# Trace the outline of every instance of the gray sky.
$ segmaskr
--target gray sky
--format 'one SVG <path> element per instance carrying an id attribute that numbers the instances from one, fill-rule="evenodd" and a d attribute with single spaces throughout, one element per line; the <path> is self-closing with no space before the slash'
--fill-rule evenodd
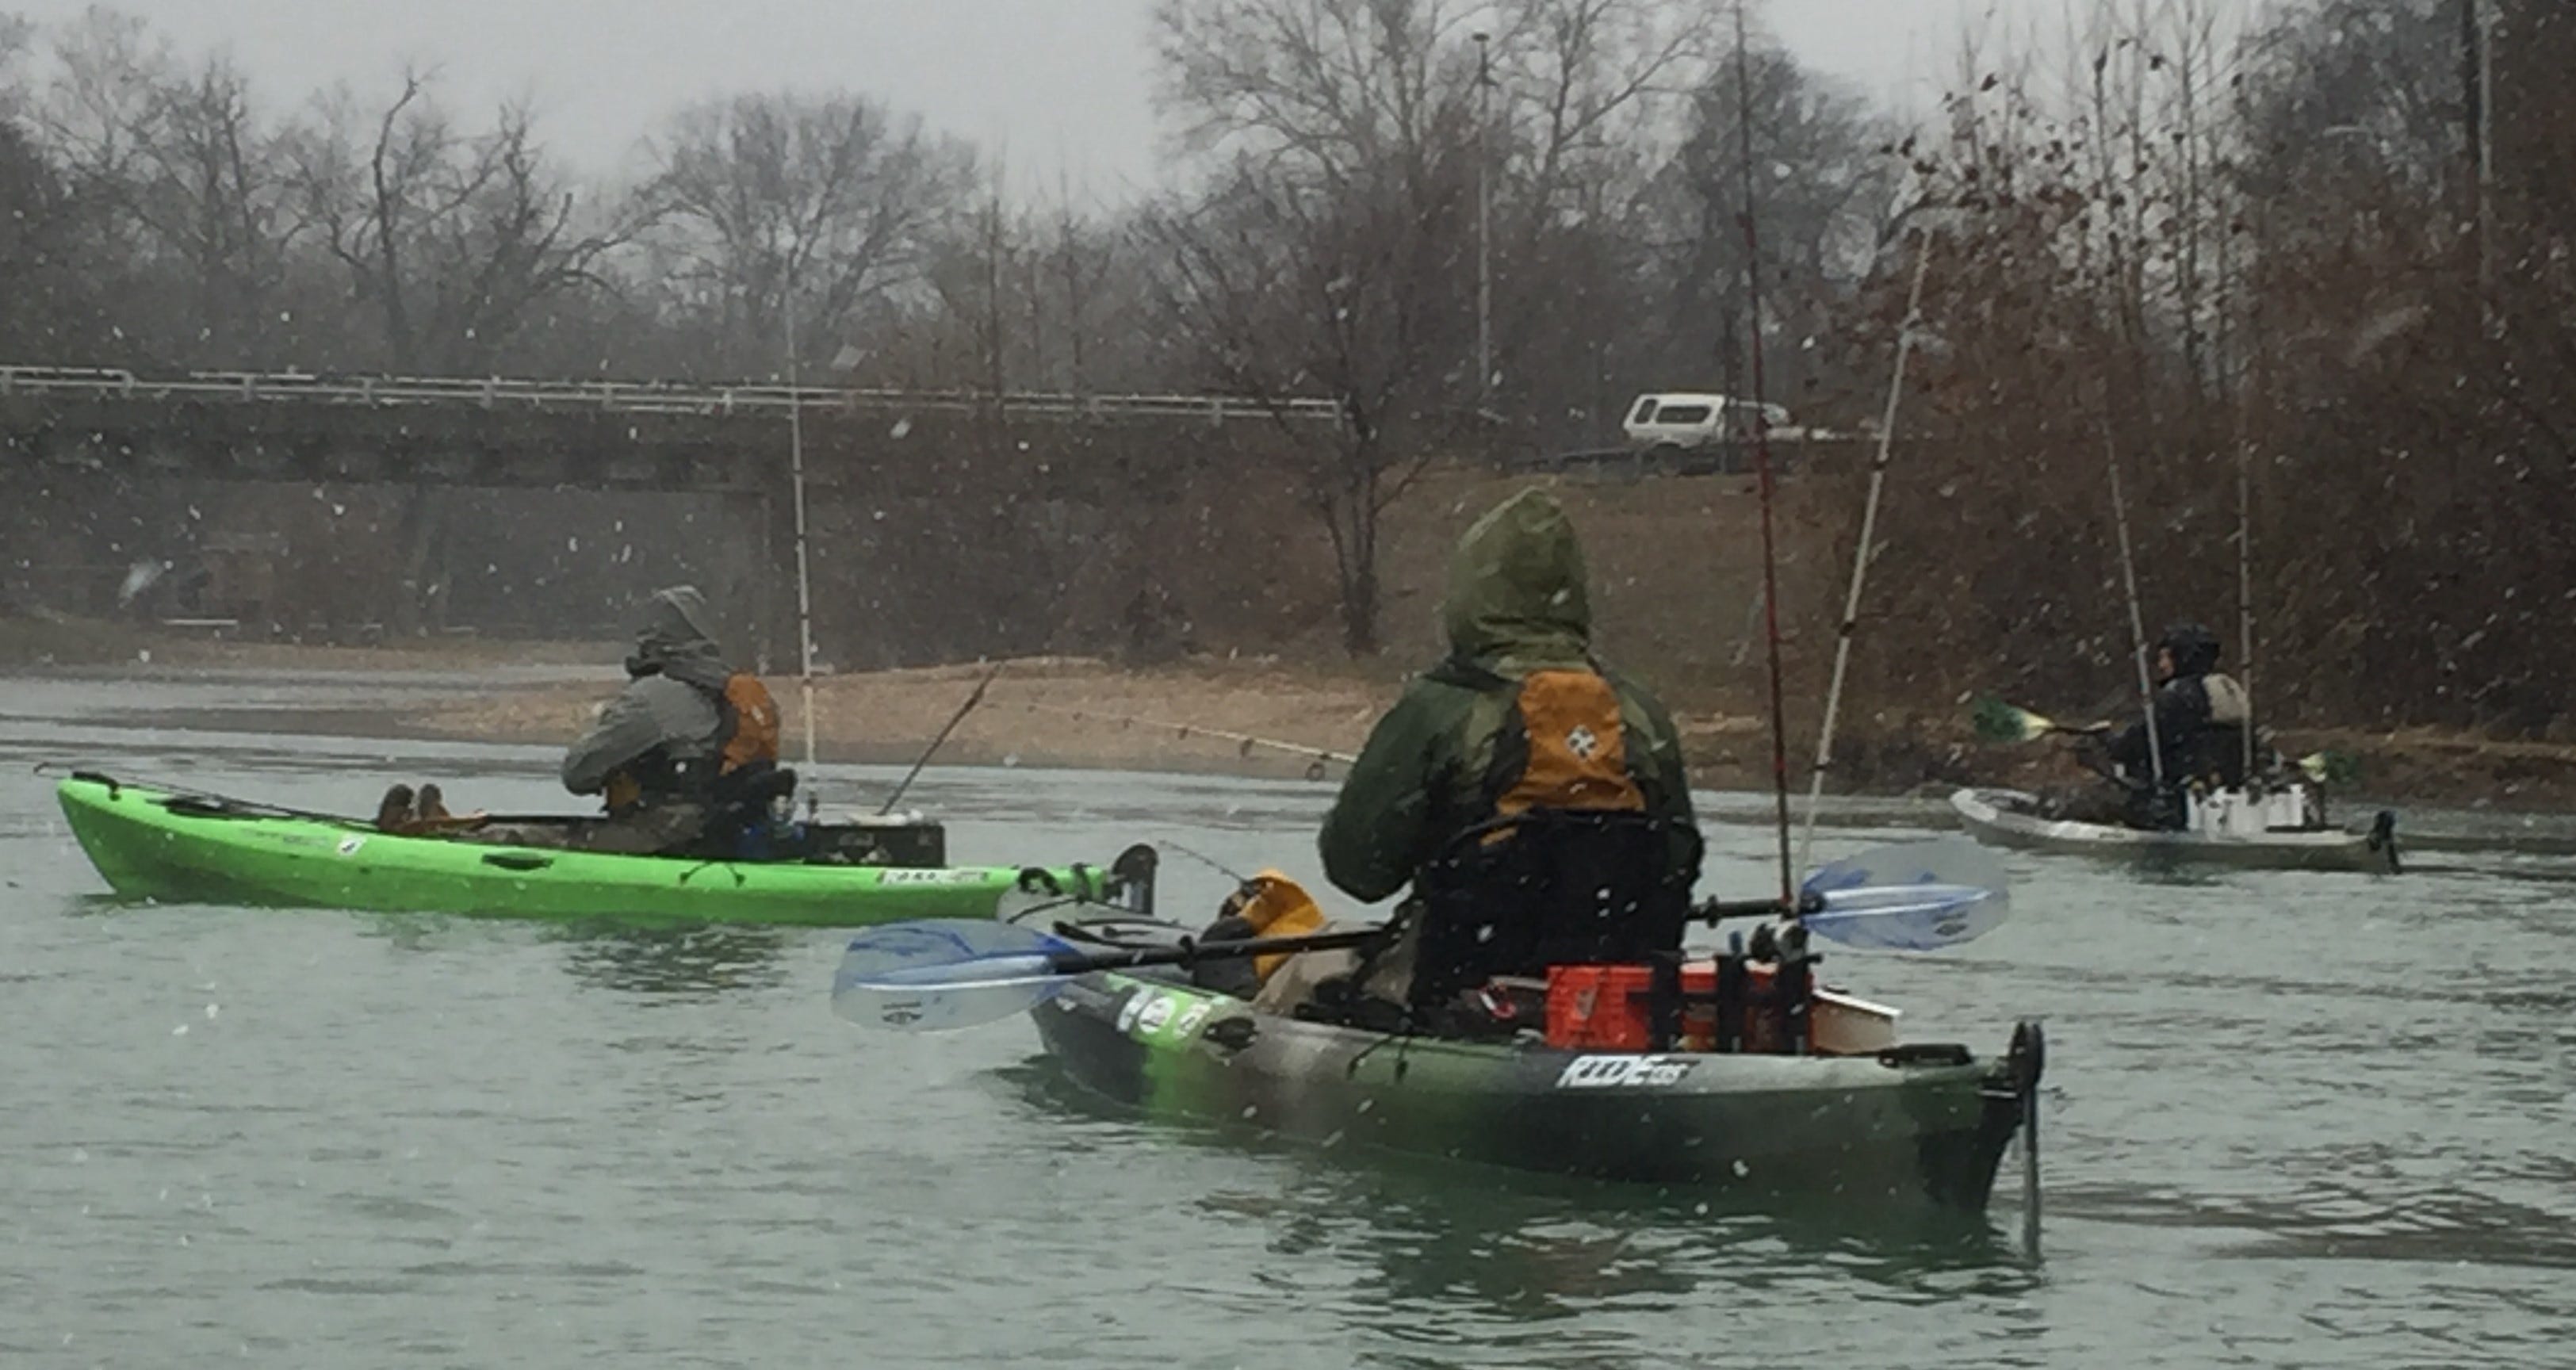
<path id="1" fill-rule="evenodd" d="M 1008 156 L 1015 185 L 1052 190 L 1060 172 L 1093 201 L 1116 201 L 1160 182 L 1150 90 L 1147 20 L 1154 0 L 125 0 L 114 7 L 146 18 L 185 54 L 228 48 L 271 100 L 292 101 L 341 79 L 362 89 L 387 87 L 406 60 L 440 66 L 449 100 L 467 109 L 516 95 L 532 98 L 553 146 L 588 169 L 610 173 L 626 167 L 639 135 L 688 100 L 750 88 L 846 86 L 881 98 Z M 1999 12 L 2008 19 L 2058 14 L 2065 0 L 1771 0 L 1768 22 L 1809 64 L 1852 80 L 1885 101 L 1920 108 L 1929 101 L 1931 76 L 1953 69 L 1960 23 Z M 89 0 L 0 0 L 0 8 L 48 25 L 78 16 Z"/>

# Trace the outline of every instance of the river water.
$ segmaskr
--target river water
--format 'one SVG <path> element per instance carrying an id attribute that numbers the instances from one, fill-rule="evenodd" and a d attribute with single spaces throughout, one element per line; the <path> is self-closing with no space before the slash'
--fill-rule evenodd
<path id="1" fill-rule="evenodd" d="M 2044 1252 L 2021 1254 L 2015 1155 L 1985 1221 L 1930 1231 L 1852 1212 L 1710 1211 L 1693 1199 L 1277 1145 L 1127 1119 L 1068 1095 L 1023 1020 L 941 1037 L 868 1034 L 832 1016 L 826 995 L 842 937 L 826 932 L 611 932 L 440 918 L 116 904 L 70 838 L 35 761 L 77 762 L 305 807 L 367 811 L 390 778 L 438 778 L 464 804 L 524 810 L 561 804 L 544 750 L 230 732 L 189 723 L 241 700 L 353 708 L 429 682 L 46 678 L 0 690 L 0 995 L 10 1026 L 0 1037 L 0 1366 L 937 1366 L 1155 1367 L 2572 1365 L 2576 1356 L 2576 863 L 2503 851 L 2446 850 L 2400 878 L 2246 873 L 2159 880 L 2068 859 L 2013 857 L 2014 918 L 1987 938 L 1937 958 L 1828 951 L 1827 978 L 1906 1010 L 1908 1036 L 2001 1050 L 2018 1015 L 2047 1021 Z M 914 791 L 964 861 L 1105 861 L 1130 840 L 1176 843 L 1238 870 L 1273 864 L 1323 890 L 1312 846 L 1324 785 L 1094 773 L 932 769 Z M 1718 820 L 1705 890 L 1761 891 L 1770 835 Z M 1212 909 L 1227 878 L 1165 845 L 1165 911 Z M 1820 856 L 1908 833 L 1866 805 L 1823 834 Z M 894 771 L 824 767 L 827 807 L 874 803 Z"/>

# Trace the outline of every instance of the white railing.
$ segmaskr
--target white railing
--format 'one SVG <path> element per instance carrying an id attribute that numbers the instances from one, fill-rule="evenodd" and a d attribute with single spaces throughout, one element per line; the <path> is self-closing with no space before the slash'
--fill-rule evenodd
<path id="1" fill-rule="evenodd" d="M 1274 418 L 1329 422 L 1339 419 L 1339 406 L 1331 400 L 1172 395 L 991 394 L 963 391 L 928 392 L 764 384 L 705 384 L 619 381 L 578 382 L 195 371 L 176 378 L 138 376 L 122 369 L 0 366 L 0 396 L 72 396 L 143 401 L 178 399 L 235 402 L 284 402 L 378 406 L 471 404 L 479 407 L 711 415 L 773 412 L 782 415 L 799 405 L 809 413 L 853 408 L 968 411 L 1051 418 L 1192 417 L 1214 422 Z"/>

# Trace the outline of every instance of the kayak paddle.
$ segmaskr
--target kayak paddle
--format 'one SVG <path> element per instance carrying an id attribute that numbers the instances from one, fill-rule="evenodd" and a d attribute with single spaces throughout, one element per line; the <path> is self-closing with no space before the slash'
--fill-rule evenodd
<path id="1" fill-rule="evenodd" d="M 1969 941 L 1999 926 L 2009 914 L 2009 881 L 1999 859 L 1988 849 L 1964 837 L 1952 836 L 1869 849 L 1818 868 L 1802 883 L 1799 921 L 1808 929 L 1835 942 L 1862 949 L 1930 951 Z"/>
<path id="2" fill-rule="evenodd" d="M 2061 724 L 2033 711 L 2008 704 L 1999 699 L 1988 697 L 1980 700 L 1971 711 L 1972 726 L 1978 736 L 1987 740 L 2014 742 L 2031 740 L 2053 733 L 2082 735 L 2107 732 L 2111 726 L 2106 723 L 2075 725 Z"/>
<path id="3" fill-rule="evenodd" d="M 2319 751 L 2300 758 L 2294 763 L 2309 780 L 2317 784 L 2348 785 L 2359 779 L 2359 763 L 2355 758 L 2345 753 L 2330 751 Z"/>
<path id="4" fill-rule="evenodd" d="M 833 1011 L 854 1023 L 920 1031 L 978 1026 L 1034 1009 L 1083 973 L 1365 946 L 1388 935 L 1385 925 L 1287 937 L 1180 943 L 1156 947 L 1092 949 L 1017 923 L 979 919 L 936 919 L 887 924 L 853 937 L 833 981 Z M 2002 867 L 1989 852 L 1962 838 L 1946 838 L 1872 849 L 1821 868 L 1810 877 L 1801 894 L 1800 922 L 1820 935 L 1855 947 L 1927 951 L 1980 936 L 2004 920 L 2010 902 Z M 1692 911 L 1699 921 L 1782 915 L 1779 900 L 1704 901 Z"/>
<path id="5" fill-rule="evenodd" d="M 2088 735 L 2109 732 L 2112 725 L 2104 722 L 2080 725 L 2062 724 L 2036 712 L 1989 697 L 1980 699 L 1971 712 L 1972 727 L 1978 737 L 1992 741 L 2015 742 L 2032 740 L 2050 734 Z M 2348 754 L 2334 751 L 2319 751 L 2298 758 L 2292 763 L 2310 782 L 2343 786 L 2358 779 L 2358 761 Z"/>
<path id="6" fill-rule="evenodd" d="M 1388 936 L 1384 925 L 1304 936 L 1178 943 L 1170 946 L 1091 950 L 1025 925 L 978 919 L 931 919 L 885 925 L 854 936 L 836 975 L 832 998 L 836 1013 L 855 1022 L 917 1030 L 940 1030 L 975 1026 L 1034 1009 L 1080 975 L 1097 971 L 1192 964 L 1199 961 L 1362 946 Z"/>

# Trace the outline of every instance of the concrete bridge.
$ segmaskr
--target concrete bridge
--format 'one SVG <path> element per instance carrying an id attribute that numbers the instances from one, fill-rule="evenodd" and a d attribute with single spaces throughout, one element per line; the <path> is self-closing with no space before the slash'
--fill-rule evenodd
<path id="1" fill-rule="evenodd" d="M 1169 497 L 1184 474 L 1261 463 L 1286 445 L 1329 439 L 1339 407 L 1324 400 L 1259 401 L 1212 396 L 929 393 L 805 386 L 197 372 L 161 378 L 122 370 L 0 366 L 0 462 L 80 476 L 288 483 L 679 493 L 720 499 L 729 541 L 767 549 L 759 618 L 767 657 L 791 642 L 796 568 L 790 422 L 801 430 L 808 503 L 1111 507 Z"/>
<path id="2" fill-rule="evenodd" d="M 195 372 L 162 379 L 116 370 L 0 366 L 0 453 L 95 470 L 118 467 L 219 478 L 760 494 L 787 477 L 790 418 L 804 423 L 810 479 L 895 481 L 936 466 L 941 439 L 970 424 L 1039 430 L 1051 439 L 1041 447 L 1014 430 L 1012 448 L 1045 465 L 1059 448 L 1133 458 L 1137 441 L 1102 441 L 1109 434 L 1163 443 L 1237 425 L 1329 427 L 1339 414 L 1330 400 L 1294 399 L 1273 403 L 1225 397 L 914 392 L 847 388 Z M 1051 471 L 1065 482 L 1081 482 L 1085 467 L 1078 462 Z"/>

